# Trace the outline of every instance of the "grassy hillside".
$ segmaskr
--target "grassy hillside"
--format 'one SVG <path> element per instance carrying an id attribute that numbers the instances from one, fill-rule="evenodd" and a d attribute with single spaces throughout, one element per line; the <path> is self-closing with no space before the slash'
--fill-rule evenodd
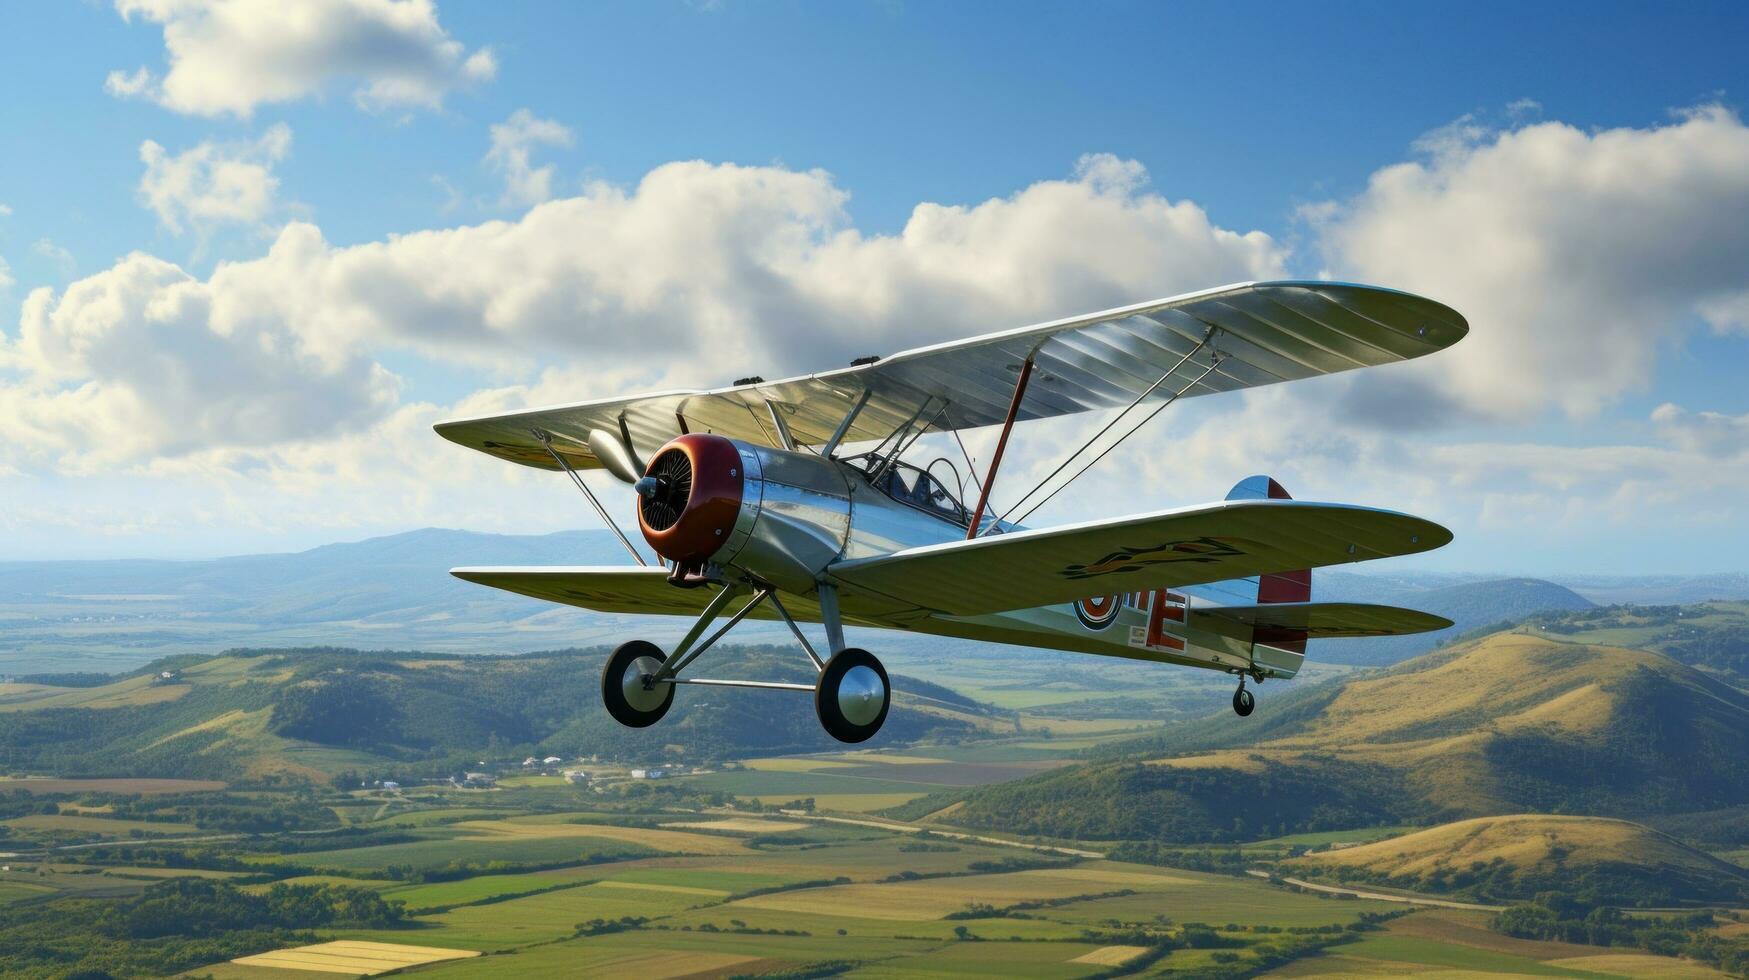
<path id="1" fill-rule="evenodd" d="M 1681 606 L 1617 606 L 1535 616 L 1519 630 L 1553 635 L 1579 642 L 1609 644 L 1657 651 L 1741 687 L 1749 687 L 1749 601 L 1717 601 Z"/>
<path id="2" fill-rule="evenodd" d="M 1732 807 L 1749 801 L 1749 697 L 1660 654 L 1505 632 L 1277 700 L 1266 687 L 1259 712 L 1250 719 L 1218 717 L 1119 745 L 1097 764 L 973 793 L 953 815 L 956 823 L 1091 838 L 1230 839 L 1396 821 L 1423 821 L 1535 810 L 1627 816 Z"/>
<path id="3" fill-rule="evenodd" d="M 600 708 L 598 683 L 603 650 L 473 658 L 318 649 L 290 651 L 253 651 L 161 661 L 151 669 L 101 685 L 67 686 L 30 683 L 0 684 L 0 756 L 11 770 L 67 776 L 165 776 L 255 780 L 279 778 L 322 781 L 345 770 L 416 773 L 468 767 L 485 753 L 496 759 L 524 753 L 704 761 L 839 747 L 821 732 L 807 699 L 783 693 L 732 689 L 682 690 L 661 727 L 638 731 L 621 728 Z M 895 675 L 895 705 L 876 744 L 905 743 L 930 734 L 969 735 L 984 718 L 985 708 L 936 685 Z M 813 671 L 794 651 L 747 646 L 713 652 L 712 672 L 718 676 L 807 680 Z"/>
<path id="4" fill-rule="evenodd" d="M 1528 899 L 1543 891 L 1564 891 L 1589 904 L 1632 898 L 1632 903 L 1656 906 L 1684 901 L 1733 902 L 1749 897 L 1749 872 L 1700 852 L 1648 827 L 1621 820 L 1571 816 L 1511 815 L 1459 821 L 1376 843 L 1310 854 L 1283 863 L 1288 871 L 1349 881 L 1363 881 L 1424 891 L 1453 892 L 1491 901 Z"/>

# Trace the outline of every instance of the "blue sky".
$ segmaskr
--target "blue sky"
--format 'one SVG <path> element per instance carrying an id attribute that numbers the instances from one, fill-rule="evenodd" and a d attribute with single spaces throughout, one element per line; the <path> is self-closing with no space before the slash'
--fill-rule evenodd
<path id="1" fill-rule="evenodd" d="M 627 346 L 625 335 L 693 318 L 716 325 L 700 346 L 798 370 L 873 335 L 880 348 L 1004 327 L 1265 273 L 1362 277 L 1451 301 L 1478 330 L 1448 364 L 1386 382 L 1344 381 L 1197 409 L 1114 462 L 1156 477 L 1136 509 L 1213 496 L 1256 466 L 1298 480 L 1301 495 L 1400 506 L 1450 523 L 1459 540 L 1426 565 L 1532 571 L 1742 570 L 1749 525 L 1749 262 L 1742 106 L 1749 13 L 1740 5 L 799 4 L 398 4 L 388 0 L 321 0 L 302 24 L 253 30 L 255 5 L 124 0 L 119 4 L 32 4 L 0 13 L 0 122 L 9 146 L 0 159 L 0 407 L 5 409 L 0 557 L 190 555 L 290 548 L 431 524 L 533 532 L 590 523 L 562 487 L 453 458 L 423 435 L 430 420 L 461 409 L 588 397 L 660 382 L 725 381 L 709 358 Z M 591 248 L 618 252 L 650 242 L 679 242 L 643 264 L 606 257 L 530 271 L 551 253 Z M 776 304 L 741 274 L 743 251 L 767 255 L 795 296 Z M 1408 410 L 1359 419 L 1343 405 L 1435 404 L 1438 424 L 1407 428 Z M 920 204 L 956 207 L 940 240 L 912 249 Z M 1110 512 L 1098 470 L 1055 517 Z M 924 300 L 875 301 L 843 282 L 844 270 Z M 1125 271 L 1133 232 L 1160 271 Z M 1269 419 L 1322 420 L 1315 439 Z M 921 326 L 909 312 L 951 308 L 955 314 Z M 1039 438 L 1038 464 L 1073 431 Z M 842 263 L 821 243 L 851 233 Z M 442 245 L 394 237 L 443 231 Z M 447 286 L 480 271 L 465 298 Z"/>

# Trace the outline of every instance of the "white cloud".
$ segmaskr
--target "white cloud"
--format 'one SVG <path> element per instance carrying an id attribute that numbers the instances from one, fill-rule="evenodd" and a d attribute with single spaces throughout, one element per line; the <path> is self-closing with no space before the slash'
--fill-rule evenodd
<path id="1" fill-rule="evenodd" d="M 8 291 L 16 282 L 16 278 L 12 275 L 10 266 L 6 261 L 3 256 L 0 256 L 0 294 Z"/>
<path id="2" fill-rule="evenodd" d="M 76 260 L 69 250 L 44 237 L 35 242 L 32 247 L 33 252 L 54 264 L 60 275 L 65 276 L 71 276 L 76 268 Z"/>
<path id="3" fill-rule="evenodd" d="M 131 74 L 112 70 L 104 87 L 115 96 L 148 98 L 174 111 L 195 115 L 248 117 L 261 104 L 291 101 L 322 92 L 333 79 L 356 79 L 355 102 L 365 109 L 438 108 L 448 91 L 493 78 L 497 61 L 488 47 L 469 52 L 439 25 L 435 5 L 428 0 L 302 0 L 293 4 L 267 0 L 116 0 L 116 9 L 128 21 L 136 16 L 162 27 L 169 69 L 160 81 L 144 66 Z"/>
<path id="4" fill-rule="evenodd" d="M 230 142 L 205 141 L 174 156 L 154 140 L 141 143 L 139 155 L 146 168 L 137 190 L 142 204 L 152 210 L 165 228 L 179 235 L 190 226 L 205 234 L 222 223 L 254 225 L 265 221 L 277 208 L 278 181 L 272 167 L 288 153 L 292 132 L 285 124 L 276 124 L 256 141 Z"/>
<path id="5" fill-rule="evenodd" d="M 1199 207 L 1146 192 L 1141 167 L 1108 157 L 1088 157 L 1069 180 L 1045 181 L 972 207 L 920 205 L 900 235 L 863 235 L 848 226 L 843 193 L 824 172 L 689 162 L 660 166 L 633 189 L 596 184 L 580 196 L 537 206 L 518 219 L 412 234 L 348 248 L 333 248 L 310 223 L 289 223 L 260 260 L 223 263 L 204 282 L 163 261 L 137 254 L 55 296 L 41 289 L 27 299 L 20 338 L 6 350 L 23 379 L 0 416 L 0 442 L 69 454 L 75 466 L 194 453 L 202 447 L 258 447 L 363 429 L 394 402 L 394 381 L 375 361 L 393 349 L 499 369 L 576 365 L 563 384 L 482 393 L 482 399 L 577 398 L 658 380 L 719 383 L 739 373 L 800 371 L 887 350 L 1226 281 L 1281 275 L 1283 251 L 1269 236 L 1214 227 Z"/>
<path id="6" fill-rule="evenodd" d="M 105 80 L 104 88 L 107 94 L 119 98 L 139 98 L 151 96 L 154 86 L 154 77 L 148 68 L 141 66 L 131 73 L 125 72 L 119 69 L 109 72 Z"/>
<path id="7" fill-rule="evenodd" d="M 527 108 L 516 110 L 505 122 L 490 126 L 491 146 L 485 159 L 503 178 L 506 184 L 502 202 L 507 205 L 533 205 L 552 199 L 553 166 L 532 167 L 530 157 L 534 148 L 541 145 L 568 146 L 573 142 L 573 134 L 569 129 L 556 121 L 535 117 Z"/>
<path id="8" fill-rule="evenodd" d="M 8 205 L 4 203 L 0 203 L 0 217 L 9 216 L 13 213 L 13 209 Z"/>
<path id="9" fill-rule="evenodd" d="M 383 415 L 396 399 L 396 379 L 365 357 L 315 357 L 278 318 L 245 310 L 214 310 L 224 300 L 172 264 L 136 252 L 103 272 L 75 282 L 58 296 L 48 288 L 33 289 L 23 304 L 18 338 L 0 347 L 0 365 L 21 380 L 0 388 L 0 428 L 11 452 L 73 472 L 115 463 L 190 453 L 207 447 L 256 445 L 358 428 Z"/>
<path id="10" fill-rule="evenodd" d="M 1749 415 L 1734 416 L 1708 411 L 1691 413 L 1672 403 L 1665 403 L 1653 411 L 1651 419 L 1666 440 L 1684 451 L 1720 457 L 1749 454 Z"/>
<path id="11" fill-rule="evenodd" d="M 1362 193 L 1332 209 L 1311 212 L 1330 275 L 1392 285 L 1448 302 L 1468 318 L 1474 331 L 1463 344 L 1420 365 L 1422 375 L 1473 414 L 1516 420 L 1550 405 L 1576 417 L 1588 415 L 1648 382 L 1661 343 L 1703 315 L 1721 330 L 1749 323 L 1749 185 L 1749 128 L 1725 108 L 1707 105 L 1656 128 L 1588 131 L 1554 121 L 1496 132 L 1466 118 L 1431 134 L 1417 146 L 1427 158 L 1378 170 Z"/>

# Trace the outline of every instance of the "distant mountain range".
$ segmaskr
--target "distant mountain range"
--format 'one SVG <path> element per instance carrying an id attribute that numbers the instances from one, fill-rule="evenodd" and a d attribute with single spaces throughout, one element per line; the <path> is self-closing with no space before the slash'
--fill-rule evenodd
<path id="1" fill-rule="evenodd" d="M 450 567 L 472 564 L 622 564 L 628 559 L 606 531 L 576 531 L 537 536 L 510 536 L 455 530 L 425 529 L 300 552 L 190 561 L 126 560 L 0 562 L 0 675 L 61 670 L 127 670 L 169 653 L 212 652 L 235 647 L 332 645 L 468 653 L 511 653 L 613 642 L 639 631 L 658 638 L 681 629 L 678 619 L 657 621 L 560 607 L 463 583 L 446 574 Z M 1749 575 L 1673 580 L 1588 579 L 1575 590 L 1543 580 L 1445 574 L 1376 575 L 1321 569 L 1315 579 L 1315 598 L 1399 603 L 1452 617 L 1459 633 L 1540 611 L 1587 609 L 1587 595 L 1645 596 L 1656 601 L 1690 592 L 1749 597 Z M 1445 637 L 1438 635 L 1314 644 L 1314 661 L 1355 664 L 1389 663 L 1429 650 Z M 940 652 L 944 641 L 889 633 L 883 643 L 888 651 Z M 773 624 L 742 624 L 735 637 L 749 641 L 777 639 L 782 628 Z M 976 649 L 978 645 L 948 643 L 955 651 Z"/>
<path id="2" fill-rule="evenodd" d="M 1589 609 L 1595 604 L 1572 590 L 1549 581 L 1530 578 L 1507 578 L 1456 582 L 1323 571 L 1314 573 L 1314 598 L 1323 601 L 1379 602 L 1413 608 L 1449 617 L 1455 625 L 1448 630 L 1418 635 L 1345 640 L 1316 644 L 1312 655 L 1323 662 L 1363 665 L 1392 664 L 1432 649 L 1445 640 L 1484 627 L 1515 622 L 1533 613 Z"/>

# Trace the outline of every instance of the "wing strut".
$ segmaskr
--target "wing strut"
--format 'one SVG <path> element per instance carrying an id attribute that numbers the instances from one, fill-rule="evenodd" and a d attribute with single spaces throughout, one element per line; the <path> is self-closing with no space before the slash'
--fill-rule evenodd
<path id="1" fill-rule="evenodd" d="M 614 533 L 640 566 L 647 566 L 648 564 L 621 530 L 586 484 L 563 457 L 552 446 L 551 435 L 539 428 L 532 430 L 536 438 L 582 492 L 601 518 Z"/>
<path id="2" fill-rule="evenodd" d="M 1015 503 L 1002 519 L 1014 524 L 1023 521 L 1045 503 L 1068 486 L 1167 407 L 1204 380 L 1218 368 L 1224 357 L 1218 348 L 1214 349 L 1208 367 L 1186 384 L 1179 388 L 1109 445 L 1036 502 L 1022 509 L 1026 502 L 1046 487 L 1079 457 L 1110 431 L 1214 339 L 1220 328 L 1211 327 L 1201 341 L 1081 446 L 1068 455 L 1056 468 Z"/>
<path id="3" fill-rule="evenodd" d="M 1005 451 L 1006 445 L 1027 387 L 1034 364 L 1033 354 L 1029 354 L 1021 366 L 1011 401 L 986 477 L 980 490 L 980 496 L 967 533 L 967 541 L 977 536 L 986 504 Z"/>

